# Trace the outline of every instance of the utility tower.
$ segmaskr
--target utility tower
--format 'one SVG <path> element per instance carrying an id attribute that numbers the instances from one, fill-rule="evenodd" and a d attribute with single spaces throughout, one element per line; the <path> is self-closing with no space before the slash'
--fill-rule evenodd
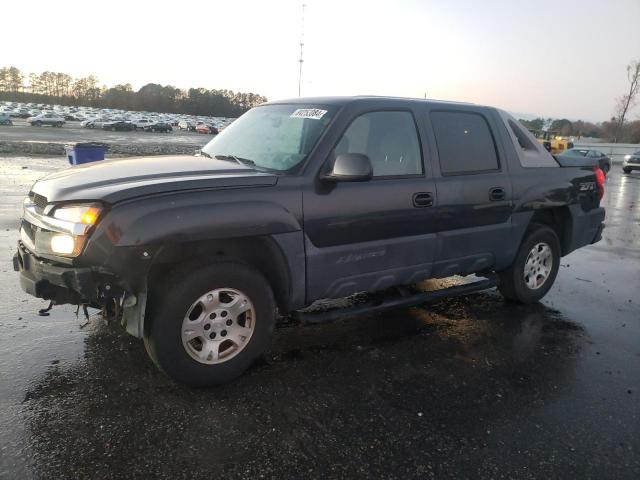
<path id="1" fill-rule="evenodd" d="M 302 6 L 301 29 L 300 46 L 299 69 L 298 93 L 299 98 L 301 95 L 301 91 L 302 71 L 304 59 L 303 60 L 304 44 L 304 15 L 306 6 L 303 2 Z"/>

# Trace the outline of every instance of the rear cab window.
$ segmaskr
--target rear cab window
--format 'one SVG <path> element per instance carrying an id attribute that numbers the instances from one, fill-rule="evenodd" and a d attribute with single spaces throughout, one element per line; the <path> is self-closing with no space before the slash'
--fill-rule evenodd
<path id="1" fill-rule="evenodd" d="M 500 166 L 495 141 L 487 121 L 483 115 L 475 112 L 459 111 L 432 111 L 430 117 L 439 156 L 440 168 L 442 176 L 474 174 L 500 171 Z"/>

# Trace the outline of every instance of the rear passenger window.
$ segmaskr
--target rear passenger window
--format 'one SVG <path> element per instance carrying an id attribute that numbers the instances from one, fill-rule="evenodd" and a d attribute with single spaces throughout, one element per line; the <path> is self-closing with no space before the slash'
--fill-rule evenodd
<path id="1" fill-rule="evenodd" d="M 335 148 L 335 156 L 346 153 L 357 153 L 367 155 L 372 163 L 373 171 L 373 176 L 393 176 L 414 175 L 423 173 L 421 152 L 416 127 L 413 116 L 410 112 L 402 112 L 384 111 L 367 113 L 358 117 L 352 122 Z"/>
<path id="2" fill-rule="evenodd" d="M 441 173 L 445 175 L 451 175 L 499 170 L 499 165 L 494 140 L 487 122 L 482 115 L 474 113 L 446 111 L 448 112 L 432 112 L 430 116 L 436 140 L 437 148 L 439 153 Z"/>

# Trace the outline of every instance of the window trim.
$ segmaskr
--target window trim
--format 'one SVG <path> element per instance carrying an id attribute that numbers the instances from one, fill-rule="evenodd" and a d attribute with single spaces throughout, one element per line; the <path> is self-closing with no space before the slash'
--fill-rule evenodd
<path id="1" fill-rule="evenodd" d="M 393 107 L 387 107 L 383 108 L 374 108 L 365 110 L 355 114 L 355 115 L 340 133 L 337 140 L 332 146 L 328 156 L 320 169 L 320 176 L 325 169 L 336 158 L 331 158 L 333 153 L 347 131 L 355 120 L 364 115 L 371 113 L 396 112 L 394 113 L 402 112 L 410 114 L 415 128 L 420 155 L 420 160 L 421 172 L 414 174 L 391 175 L 377 176 L 372 176 L 369 181 L 401 179 L 413 179 L 421 177 L 426 179 L 426 172 L 424 160 L 424 154 L 420 130 L 413 109 L 406 107 L 397 108 Z"/>
<path id="2" fill-rule="evenodd" d="M 433 133 L 435 142 L 435 146 L 438 156 L 438 163 L 440 176 L 445 177 L 471 175 L 475 175 L 487 173 L 498 173 L 502 172 L 502 164 L 496 140 L 491 124 L 488 119 L 483 113 L 469 110 L 449 109 L 433 109 L 428 112 L 430 127 Z M 494 169 L 473 170 L 457 171 L 444 173 L 442 167 L 441 156 L 438 144 L 438 141 L 432 116 L 433 113 L 452 113 L 474 115 L 481 117 L 484 121 L 489 131 L 492 141 L 498 166 Z"/>

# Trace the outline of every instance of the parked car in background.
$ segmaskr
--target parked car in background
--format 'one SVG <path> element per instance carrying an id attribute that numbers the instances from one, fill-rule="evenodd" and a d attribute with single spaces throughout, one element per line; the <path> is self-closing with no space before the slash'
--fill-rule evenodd
<path id="1" fill-rule="evenodd" d="M 196 126 L 201 123 L 211 126 L 219 131 L 230 124 L 234 119 L 209 115 L 195 115 L 142 111 L 132 111 L 120 109 L 59 105 L 53 105 L 31 102 L 14 102 L 0 101 L 0 113 L 4 113 L 12 118 L 22 118 L 37 117 L 43 114 L 56 115 L 69 122 L 83 122 L 79 125 L 84 128 L 103 128 L 104 122 L 125 121 L 134 123 L 138 129 L 143 129 L 147 126 L 157 123 L 167 123 L 175 129 L 194 131 Z M 48 121 L 41 124 L 49 124 Z M 210 132 L 216 132 L 210 128 Z"/>
<path id="2" fill-rule="evenodd" d="M 635 170 L 640 170 L 640 151 L 637 151 L 632 154 L 625 156 L 623 162 L 623 173 L 628 174 Z"/>
<path id="3" fill-rule="evenodd" d="M 179 130 L 194 131 L 195 131 L 196 127 L 195 123 L 188 120 L 182 120 L 180 121 L 179 121 L 177 127 L 178 125 Z"/>
<path id="4" fill-rule="evenodd" d="M 137 119 L 132 121 L 136 129 L 143 129 L 155 123 L 153 120 L 144 118 L 140 118 L 142 119 Z"/>
<path id="5" fill-rule="evenodd" d="M 599 150 L 579 148 L 572 148 L 559 155 L 569 159 L 578 157 L 581 158 L 587 158 L 592 159 L 597 162 L 598 165 L 605 175 L 610 171 L 611 167 L 611 159 Z"/>
<path id="6" fill-rule="evenodd" d="M 137 129 L 134 124 L 130 122 L 119 120 L 120 121 L 105 122 L 102 126 L 103 130 L 120 131 L 133 131 Z"/>
<path id="7" fill-rule="evenodd" d="M 3 112 L 1 113 L 0 114 L 0 125 L 13 125 L 13 123 L 10 117 L 10 116 Z"/>
<path id="8" fill-rule="evenodd" d="M 155 132 L 168 133 L 172 131 L 173 129 L 170 124 L 169 124 L 165 122 L 158 122 L 152 124 L 145 127 L 144 126 L 144 131 Z"/>
<path id="9" fill-rule="evenodd" d="M 213 133 L 211 129 L 212 129 L 212 126 L 204 123 L 198 123 L 195 128 L 195 132 L 203 134 L 208 134 Z"/>
<path id="10" fill-rule="evenodd" d="M 90 128 L 103 128 L 104 125 L 114 121 L 110 118 L 96 118 L 89 127 Z"/>
<path id="11" fill-rule="evenodd" d="M 28 123 L 33 126 L 38 126 L 49 125 L 55 127 L 61 127 L 65 124 L 65 119 L 59 115 L 55 113 L 47 112 L 49 113 L 43 113 L 34 117 L 29 117 L 27 120 Z"/>

